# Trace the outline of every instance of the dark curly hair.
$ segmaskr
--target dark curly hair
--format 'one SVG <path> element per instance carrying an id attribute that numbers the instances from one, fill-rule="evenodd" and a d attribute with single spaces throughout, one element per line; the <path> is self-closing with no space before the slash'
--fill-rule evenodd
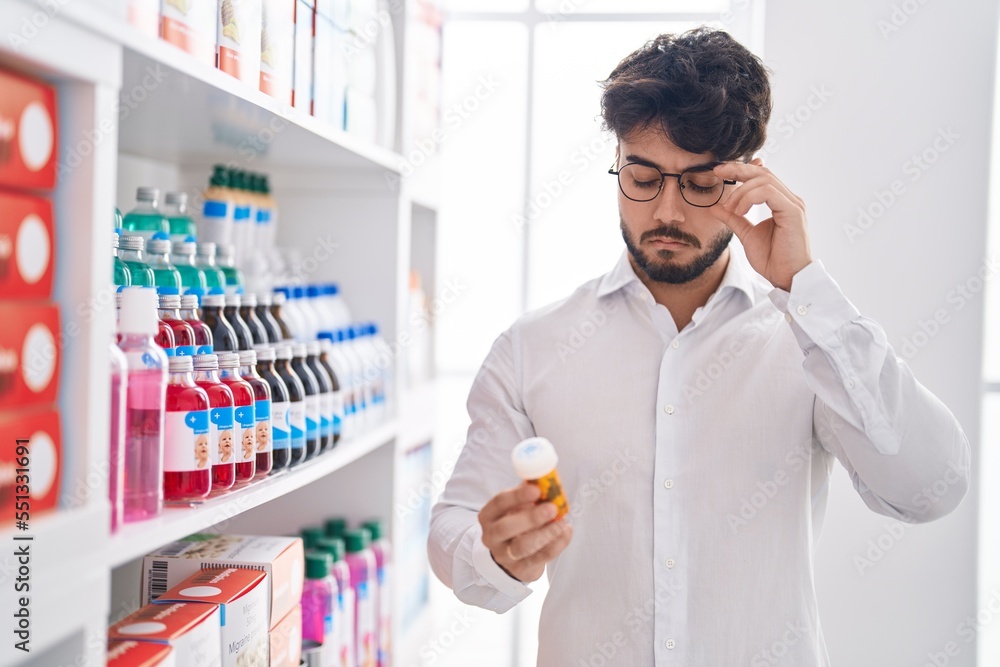
<path id="1" fill-rule="evenodd" d="M 602 114 L 605 127 L 618 137 L 627 139 L 631 133 L 659 124 L 671 142 L 683 150 L 693 153 L 711 152 L 719 160 L 749 159 L 764 143 L 772 105 L 768 73 L 761 60 L 723 31 L 701 27 L 681 34 L 662 34 L 622 60 L 602 85 Z"/>

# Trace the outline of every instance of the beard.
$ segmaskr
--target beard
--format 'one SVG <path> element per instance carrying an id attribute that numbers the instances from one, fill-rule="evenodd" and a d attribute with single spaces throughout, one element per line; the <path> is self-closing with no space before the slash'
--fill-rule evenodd
<path id="1" fill-rule="evenodd" d="M 733 232 L 727 228 L 720 232 L 709 244 L 708 249 L 697 256 L 686 264 L 679 264 L 671 261 L 675 256 L 675 251 L 661 248 L 652 255 L 646 253 L 639 247 L 641 243 L 656 238 L 672 239 L 686 243 L 695 249 L 701 249 L 701 243 L 697 238 L 680 230 L 674 226 L 663 226 L 643 233 L 638 244 L 625 226 L 624 219 L 620 219 L 620 226 L 623 238 L 630 255 L 637 266 L 654 282 L 673 284 L 682 284 L 690 282 L 698 278 L 720 258 L 732 239 Z"/>

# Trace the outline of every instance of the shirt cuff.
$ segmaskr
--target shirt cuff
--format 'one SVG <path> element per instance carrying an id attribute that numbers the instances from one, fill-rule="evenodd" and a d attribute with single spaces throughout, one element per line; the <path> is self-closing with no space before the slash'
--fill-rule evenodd
<path id="1" fill-rule="evenodd" d="M 490 551 L 482 541 L 482 529 L 478 524 L 471 529 L 474 533 L 473 538 L 472 557 L 473 565 L 478 575 L 501 594 L 511 599 L 516 603 L 528 596 L 532 592 L 529 587 L 506 573 L 494 560 Z"/>
<path id="2" fill-rule="evenodd" d="M 802 350 L 808 353 L 809 349 L 835 338 L 839 329 L 861 316 L 860 312 L 844 295 L 839 286 L 827 272 L 820 260 L 815 260 L 793 276 L 790 293 L 777 287 L 769 293 L 769 297 L 776 307 L 783 312 Z"/>

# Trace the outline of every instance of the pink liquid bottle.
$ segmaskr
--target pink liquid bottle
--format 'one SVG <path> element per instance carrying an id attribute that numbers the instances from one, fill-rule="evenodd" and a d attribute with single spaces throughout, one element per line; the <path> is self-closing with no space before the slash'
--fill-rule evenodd
<path id="1" fill-rule="evenodd" d="M 249 350 L 239 352 L 239 375 L 251 385 L 254 396 L 255 438 L 256 455 L 255 478 L 261 478 L 266 476 L 271 472 L 273 465 L 273 445 L 271 437 L 271 393 L 269 385 L 258 373 L 256 368 L 257 360 L 257 350 Z"/>
<path id="2" fill-rule="evenodd" d="M 128 373 L 125 408 L 125 447 L 123 471 L 123 506 L 124 522 L 130 522 L 150 518 L 159 514 L 163 505 L 163 468 L 164 422 L 168 359 L 164 350 L 153 341 L 160 325 L 156 315 L 157 300 L 155 289 L 131 286 L 123 290 L 119 329 L 120 338 L 119 347 L 126 357 Z"/>
<path id="3" fill-rule="evenodd" d="M 205 293 L 199 288 L 193 288 L 180 297 L 181 301 L 180 317 L 193 328 L 195 339 L 195 354 L 209 354 L 214 353 L 212 332 L 206 323 L 202 321 L 199 311 L 199 293 Z"/>
<path id="4" fill-rule="evenodd" d="M 194 359 L 195 383 L 206 391 L 209 397 L 210 407 L 209 444 L 212 475 L 212 493 L 220 493 L 232 488 L 236 479 L 236 446 L 234 434 L 234 397 L 229 388 L 218 379 L 218 357 L 214 354 L 210 355 L 196 355 Z"/>
<path id="5" fill-rule="evenodd" d="M 351 585 L 355 593 L 355 642 L 357 667 L 377 667 L 376 623 L 374 597 L 377 593 L 377 567 L 374 554 L 369 546 L 370 534 L 365 528 L 344 530 L 344 536 L 347 554 L 346 559 L 350 571 Z"/>
<path id="6" fill-rule="evenodd" d="M 190 502 L 202 500 L 208 496 L 211 490 L 211 462 L 209 452 L 209 398 L 206 392 L 196 385 L 193 376 L 193 356 L 175 356 L 170 359 L 170 380 L 167 391 L 166 438 L 164 453 L 163 485 L 165 498 L 168 502 Z"/>
<path id="7" fill-rule="evenodd" d="M 158 315 L 160 320 L 168 325 L 173 333 L 174 343 L 174 354 L 181 356 L 192 356 L 195 352 L 195 336 L 193 328 L 179 316 L 180 298 L 177 287 L 161 287 L 157 290 L 159 294 L 159 306 Z"/>
<path id="8" fill-rule="evenodd" d="M 305 579 L 301 598 L 302 610 L 302 639 L 315 641 L 323 645 L 324 655 L 333 642 L 333 620 L 331 614 L 333 598 L 329 577 L 332 560 L 329 554 L 322 551 L 310 550 L 305 553 Z M 330 664 L 326 659 L 323 664 Z"/>
<path id="9" fill-rule="evenodd" d="M 220 352 L 218 356 L 219 380 L 230 389 L 234 398 L 234 449 L 233 453 L 236 463 L 236 484 L 245 484 L 254 478 L 256 465 L 255 403 L 254 388 L 239 375 L 240 353 L 228 352 Z"/>
<path id="10" fill-rule="evenodd" d="M 391 621 L 392 601 L 390 584 L 391 578 L 391 546 L 389 541 L 385 536 L 382 520 L 374 519 L 362 523 L 363 527 L 369 530 L 372 538 L 371 547 L 375 557 L 377 570 L 378 593 L 375 597 L 377 624 L 377 667 L 388 667 L 391 662 Z"/>
<path id="11" fill-rule="evenodd" d="M 331 664 L 341 667 L 352 664 L 355 653 L 354 634 L 356 630 L 354 617 L 355 601 L 354 591 L 351 587 L 351 576 L 349 567 L 345 559 L 345 543 L 341 537 L 322 537 L 316 541 L 316 547 L 330 554 L 333 560 L 331 575 L 335 589 L 334 631 L 337 636 L 337 656 Z"/>
<path id="12" fill-rule="evenodd" d="M 111 409 L 109 467 L 109 497 L 111 508 L 111 531 L 115 532 L 124 521 L 124 503 L 125 422 L 127 395 L 127 379 L 128 367 L 126 357 L 113 341 L 109 348 L 111 375 Z"/>

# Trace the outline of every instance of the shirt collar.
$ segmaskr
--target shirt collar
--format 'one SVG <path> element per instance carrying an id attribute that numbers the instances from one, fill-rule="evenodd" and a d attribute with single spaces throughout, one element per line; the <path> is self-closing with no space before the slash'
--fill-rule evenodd
<path id="1" fill-rule="evenodd" d="M 765 294 L 770 286 L 761 286 L 764 291 L 756 288 L 757 281 L 764 281 L 749 264 L 742 246 L 734 236 L 729 246 L 730 252 L 730 259 L 722 280 L 715 294 L 722 294 L 731 289 L 745 294 L 750 304 L 755 305 L 760 295 Z M 633 283 L 642 284 L 631 265 L 627 249 L 625 248 L 613 269 L 603 276 L 598 286 L 597 295 L 600 298 L 620 290 Z"/>

